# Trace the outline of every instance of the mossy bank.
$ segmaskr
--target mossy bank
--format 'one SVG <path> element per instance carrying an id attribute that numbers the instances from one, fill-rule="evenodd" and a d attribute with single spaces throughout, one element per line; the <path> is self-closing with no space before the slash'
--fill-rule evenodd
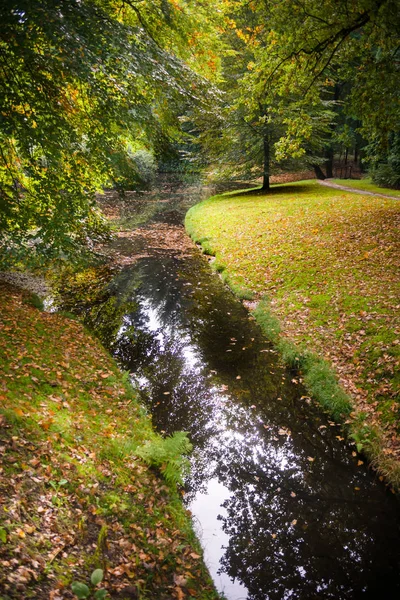
<path id="1" fill-rule="evenodd" d="M 215 196 L 193 207 L 186 216 L 186 228 L 193 239 L 202 245 L 204 252 L 216 256 L 213 265 L 240 298 L 253 300 L 254 315 L 267 335 L 279 346 L 286 362 L 299 368 L 310 393 L 339 421 L 343 422 L 358 450 L 366 454 L 376 469 L 398 490 L 400 485 L 399 390 L 400 386 L 399 257 L 398 229 L 400 218 L 399 200 L 358 195 L 320 186 L 317 182 L 307 181 L 273 187 L 267 194 L 256 189 Z"/>
<path id="2" fill-rule="evenodd" d="M 74 598 L 71 587 L 72 582 L 81 582 L 88 586 L 92 598 L 100 586 L 106 597 L 124 599 L 218 598 L 203 562 L 187 511 L 183 507 L 181 495 L 173 483 L 167 483 L 161 472 L 170 467 L 169 480 L 175 479 L 173 471 L 179 462 L 182 440 L 178 440 L 175 457 L 173 445 L 166 449 L 168 455 L 157 469 L 144 462 L 139 456 L 151 461 L 151 446 L 156 448 L 155 457 L 161 457 L 163 441 L 153 431 L 150 419 L 141 406 L 126 374 L 122 373 L 103 347 L 86 332 L 81 324 L 60 314 L 43 313 L 32 305 L 29 294 L 3 282 L 0 287 L 1 326 L 0 331 L 1 380 L 0 397 L 1 441 L 0 500 L 0 596 L 2 600 L 18 598 L 53 599 Z M 96 586 L 96 577 L 89 579 L 96 568 L 104 572 L 104 580 Z"/>

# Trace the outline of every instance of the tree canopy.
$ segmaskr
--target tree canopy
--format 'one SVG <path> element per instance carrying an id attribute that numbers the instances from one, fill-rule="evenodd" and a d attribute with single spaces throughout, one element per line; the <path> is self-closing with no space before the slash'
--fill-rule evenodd
<path id="1" fill-rule="evenodd" d="M 393 136 L 399 130 L 400 48 L 400 6 L 395 0 L 359 0 L 350 4 L 344 0 L 286 0 L 255 0 L 248 2 L 224 2 L 225 25 L 223 35 L 226 45 L 222 67 L 225 95 L 224 127 L 220 126 L 223 139 L 229 129 L 227 115 L 234 114 L 229 146 L 234 149 L 236 141 L 259 172 L 262 166 L 262 141 L 269 140 L 269 161 L 282 169 L 289 159 L 288 168 L 293 168 L 292 160 L 302 158 L 304 164 L 317 165 L 332 159 L 334 144 L 355 144 L 363 136 L 367 160 L 374 162 L 382 159 L 395 144 Z M 255 161 L 256 142 L 251 143 L 250 151 L 244 150 L 254 134 L 258 135 L 258 157 Z M 332 164 L 327 166 L 327 176 L 332 176 Z M 239 151 L 234 158 L 237 164 L 241 163 Z M 247 128 L 244 141 L 240 132 Z"/>
<path id="2" fill-rule="evenodd" d="M 204 148 L 209 167 L 231 175 L 264 175 L 264 188 L 268 187 L 270 170 L 332 163 L 334 144 L 351 144 L 363 138 L 366 159 L 374 163 L 385 160 L 392 171 L 398 171 L 400 92 L 400 4 L 395 0 L 357 0 L 349 4 L 346 0 L 216 0 L 212 4 L 197 0 L 158 0 L 154 2 L 127 0 L 12 0 L 0 6 L 0 121 L 0 240 L 9 262 L 40 256 L 49 258 L 69 255 L 104 232 L 104 224 L 94 201 L 95 191 L 108 184 L 123 185 L 146 161 L 144 151 L 161 155 L 166 145 L 188 133 L 195 153 Z"/>
<path id="3" fill-rule="evenodd" d="M 0 227 L 2 239 L 9 260 L 17 260 L 24 256 L 43 255 L 47 258 L 73 253 L 90 234 L 102 234 L 102 220 L 94 201 L 94 192 L 112 178 L 117 178 L 121 160 L 131 146 L 150 149 L 178 131 L 176 118 L 183 103 L 201 93 L 201 80 L 177 54 L 187 55 L 187 47 L 191 47 L 190 66 L 198 64 L 207 72 L 207 52 L 197 52 L 200 43 L 193 37 L 187 15 L 181 16 L 181 7 L 174 2 L 142 3 L 102 0 L 45 0 L 39 3 L 28 0 L 14 0 L 0 6 L 0 76 L 1 82 Z M 204 17 L 202 30 L 206 38 L 207 21 Z"/>
<path id="4" fill-rule="evenodd" d="M 286 90 L 299 90 L 303 94 L 309 94 L 314 88 L 326 93 L 337 83 L 348 83 L 349 89 L 346 104 L 347 111 L 361 121 L 364 135 L 384 146 L 389 132 L 397 130 L 399 125 L 400 48 L 399 44 L 400 6 L 396 0 L 358 0 L 349 4 L 344 0 L 325 0 L 321 3 L 314 0 L 290 0 L 286 2 L 263 2 L 266 11 L 265 20 L 269 28 L 260 68 L 259 86 L 265 87 L 272 84 Z"/>

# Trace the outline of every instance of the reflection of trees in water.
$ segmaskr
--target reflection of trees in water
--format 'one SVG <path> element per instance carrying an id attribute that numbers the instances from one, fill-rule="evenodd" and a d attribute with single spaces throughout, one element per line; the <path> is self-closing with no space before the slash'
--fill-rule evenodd
<path id="1" fill-rule="evenodd" d="M 132 313 L 137 310 L 138 306 L 136 299 L 136 291 L 139 284 L 138 278 L 130 276 L 126 271 L 122 271 L 114 278 L 106 284 L 96 300 L 89 306 L 85 312 L 85 323 L 91 330 L 95 332 L 105 346 L 113 353 L 117 352 L 119 345 L 119 332 L 127 314 Z M 126 336 L 129 336 L 129 332 L 126 332 Z"/>
<path id="2" fill-rule="evenodd" d="M 255 429 L 250 429 L 246 437 L 234 435 L 220 454 L 216 476 L 232 492 L 223 504 L 225 510 L 221 518 L 223 529 L 229 536 L 229 543 L 221 560 L 222 570 L 241 581 L 248 589 L 252 599 L 311 598 L 341 598 L 375 597 L 377 577 L 382 590 L 398 590 L 398 572 L 399 550 L 395 541 L 399 532 L 391 532 L 391 525 L 396 519 L 396 508 L 380 494 L 376 495 L 363 476 L 351 471 L 344 478 L 333 469 L 319 470 L 323 456 L 318 456 L 313 464 L 308 461 L 306 447 L 303 453 L 291 437 L 272 444 L 269 432 L 262 438 Z M 387 543 L 392 547 L 391 556 L 387 556 Z M 367 597 L 362 594 L 363 588 L 368 589 Z"/>
<path id="3" fill-rule="evenodd" d="M 195 288 L 194 281 L 201 279 L 198 270 L 185 300 L 176 280 L 168 286 L 154 280 L 142 293 L 151 298 L 151 306 L 156 309 L 159 328 L 148 329 L 148 316 L 140 308 L 134 317 L 134 328 L 138 341 L 145 340 L 142 350 L 149 358 L 138 364 L 140 373 L 146 378 L 145 390 L 156 427 L 170 433 L 180 429 L 188 431 L 196 449 L 192 459 L 192 472 L 187 485 L 189 502 L 210 478 L 216 478 L 229 490 L 220 521 L 230 540 L 221 561 L 221 567 L 229 576 L 238 578 L 249 590 L 251 599 L 305 598 L 358 598 L 364 586 L 369 589 L 369 597 L 373 597 L 377 572 L 387 573 L 382 589 L 396 588 L 393 580 L 398 550 L 389 562 L 382 551 L 390 534 L 390 519 L 396 519 L 394 506 L 387 504 L 388 519 L 383 515 L 385 497 L 373 485 L 366 471 L 357 469 L 346 448 L 334 438 L 338 431 L 329 425 L 316 408 L 299 399 L 297 388 L 286 384 L 292 376 L 277 365 L 274 354 L 259 351 L 267 348 L 257 331 L 243 317 L 242 309 L 228 305 L 222 310 L 226 295 L 214 290 L 213 280 Z M 185 305 L 183 315 L 176 309 L 179 302 Z M 175 295 L 174 304 L 164 298 L 167 294 Z M 161 281 L 172 277 L 160 270 Z M 212 295 L 212 306 L 203 301 Z M 210 379 L 210 370 L 218 373 Z M 188 346 L 192 353 L 188 360 Z"/>
<path id="4" fill-rule="evenodd" d="M 216 411 L 214 394 L 210 388 L 207 377 L 198 365 L 188 367 L 184 353 L 185 345 L 178 340 L 169 340 L 162 343 L 157 338 L 157 332 L 146 332 L 147 349 L 150 357 L 150 361 L 136 369 L 136 374 L 146 379 L 141 382 L 142 393 L 145 397 L 146 403 L 153 416 L 153 422 L 158 430 L 171 434 L 175 431 L 182 430 L 188 432 L 189 437 L 195 448 L 195 458 L 193 462 L 192 474 L 186 490 L 191 496 L 204 485 L 212 475 L 209 471 L 213 458 L 214 450 L 208 441 L 216 435 L 220 427 L 215 416 Z"/>
<path id="5" fill-rule="evenodd" d="M 66 277 L 58 292 L 57 302 L 60 309 L 79 314 L 88 328 L 94 333 L 112 353 L 115 349 L 119 331 L 126 314 L 136 311 L 138 306 L 135 298 L 138 285 L 138 277 L 123 271 L 116 276 L 108 266 L 101 265 L 96 268 L 89 269 L 87 274 L 84 270 L 81 274 Z M 94 275 L 98 275 L 97 280 Z"/>
<path id="6" fill-rule="evenodd" d="M 195 447 L 192 459 L 192 471 L 187 487 L 189 501 L 214 477 L 228 489 L 221 516 L 222 527 L 230 538 L 220 566 L 229 576 L 238 578 L 248 588 L 251 599 L 347 599 L 384 597 L 390 600 L 398 584 L 397 566 L 399 557 L 398 508 L 371 479 L 367 471 L 357 468 L 346 447 L 335 438 L 337 432 L 313 405 L 301 400 L 301 386 L 287 385 L 293 376 L 278 365 L 269 345 L 264 342 L 257 327 L 248 321 L 243 309 L 209 272 L 208 267 L 194 259 L 182 263 L 171 258 L 163 260 L 146 260 L 121 272 L 110 289 L 117 300 L 105 304 L 99 313 L 105 341 L 125 368 L 142 378 L 143 392 L 157 428 L 169 433 L 179 430 L 187 431 Z"/>

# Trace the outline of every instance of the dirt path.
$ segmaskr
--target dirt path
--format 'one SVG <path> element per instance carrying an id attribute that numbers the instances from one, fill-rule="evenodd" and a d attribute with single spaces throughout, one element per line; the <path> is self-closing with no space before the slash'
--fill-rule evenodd
<path id="1" fill-rule="evenodd" d="M 328 180 L 317 180 L 319 184 L 324 185 L 328 187 L 339 189 L 345 191 L 356 193 L 364 195 L 386 198 L 391 199 L 395 198 L 400 200 L 400 196 L 394 196 L 383 194 L 373 192 L 355 188 L 341 185 Z"/>

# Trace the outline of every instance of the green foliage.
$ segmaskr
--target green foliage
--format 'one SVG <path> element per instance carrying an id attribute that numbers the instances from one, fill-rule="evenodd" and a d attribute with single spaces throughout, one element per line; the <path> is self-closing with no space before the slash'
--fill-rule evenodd
<path id="1" fill-rule="evenodd" d="M 202 240 L 197 242 L 201 244 L 202 251 L 205 255 L 212 256 L 215 254 L 210 243 L 209 242 L 207 238 L 205 238 Z M 221 271 L 223 270 L 222 265 L 221 267 L 216 269 L 217 270 Z"/>
<path id="2" fill-rule="evenodd" d="M 106 525 L 102 525 L 99 532 L 97 540 L 96 555 L 99 559 L 103 555 L 106 549 L 107 545 L 107 538 L 108 530 Z M 93 573 L 97 573 L 95 577 L 98 577 L 99 575 L 98 571 L 101 571 L 98 569 Z"/>
<path id="3" fill-rule="evenodd" d="M 373 182 L 380 186 L 396 189 L 400 189 L 400 132 L 391 137 L 389 149 L 385 155 L 383 160 L 376 159 L 376 157 L 371 158 L 372 165 L 370 172 Z"/>
<path id="4" fill-rule="evenodd" d="M 385 0 L 374 3 L 361 0 L 349 4 L 344 0 L 325 0 L 321 2 L 310 0 L 300 3 L 290 0 L 284 3 L 269 4 L 264 14 L 268 20 L 269 32 L 263 52 L 265 58 L 263 79 L 272 82 L 275 87 L 286 86 L 289 91 L 301 88 L 306 95 L 316 90 L 327 95 L 337 82 L 345 83 L 352 88 L 347 100 L 349 113 L 360 119 L 364 130 L 369 132 L 369 139 L 384 138 L 388 132 L 397 128 L 399 120 L 398 97 L 399 70 L 395 65 L 395 58 L 398 54 L 398 33 L 400 18 L 399 4 L 393 0 Z M 382 98 L 386 98 L 390 105 L 386 106 Z"/>
<path id="5" fill-rule="evenodd" d="M 346 150 L 357 145 L 359 150 L 367 140 L 375 149 L 371 156 L 376 158 L 376 149 L 385 157 L 390 136 L 399 131 L 400 116 L 399 99 L 400 82 L 398 33 L 400 25 L 400 6 L 396 0 L 357 0 L 349 5 L 347 0 L 315 0 L 276 2 L 225 2 L 223 7 L 225 20 L 222 36 L 223 41 L 220 88 L 225 92 L 207 113 L 194 120 L 200 133 L 199 139 L 212 161 L 213 173 L 238 177 L 267 176 L 277 170 L 287 170 L 309 166 L 320 167 L 325 161 L 329 162 L 328 176 L 332 177 L 332 164 L 335 150 Z M 394 174 L 386 168 L 385 176 Z"/>
<path id="6" fill-rule="evenodd" d="M 49 485 L 57 492 L 60 488 L 67 485 L 68 483 L 69 482 L 65 479 L 63 479 L 59 481 L 49 481 Z"/>
<path id="7" fill-rule="evenodd" d="M 327 99 L 322 99 L 317 95 L 305 100 L 302 94 L 275 86 L 265 85 L 262 74 L 268 59 L 265 50 L 266 31 L 265 10 L 255 3 L 238 2 L 234 9 L 230 3 L 225 4 L 226 25 L 223 37 L 226 45 L 222 53 L 223 59 L 221 69 L 220 95 L 215 94 L 215 100 L 206 113 L 193 111 L 192 116 L 199 133 L 197 140 L 203 152 L 199 160 L 209 159 L 212 168 L 211 177 L 218 178 L 252 179 L 263 176 L 265 188 L 269 186 L 269 175 L 279 171 L 299 170 L 319 161 L 315 155 L 323 143 L 321 136 L 327 130 L 332 119 L 331 102 Z"/>
<path id="8" fill-rule="evenodd" d="M 103 580 L 103 570 L 101 569 L 96 569 L 92 572 L 91 577 L 91 581 L 92 585 L 96 586 L 98 584 Z"/>
<path id="9" fill-rule="evenodd" d="M 107 590 L 103 589 L 91 590 L 86 584 L 79 582 L 73 582 L 71 585 L 72 592 L 77 596 L 79 600 L 89 598 L 91 597 L 100 600 L 106 598 L 107 594 Z M 91 585 L 94 587 L 98 585 L 103 580 L 104 574 L 103 570 L 98 568 L 93 571 L 90 578 Z"/>
<path id="10" fill-rule="evenodd" d="M 143 149 L 134 151 L 129 145 L 127 149 L 121 148 L 120 152 L 114 152 L 109 159 L 113 167 L 113 173 L 112 177 L 114 185 L 119 192 L 123 192 L 127 190 L 140 189 L 144 189 L 149 188 L 154 181 L 156 176 L 156 162 L 152 153 Z"/>
<path id="11" fill-rule="evenodd" d="M 170 436 L 165 438 L 157 437 L 141 446 L 136 449 L 136 455 L 143 459 L 149 465 L 160 469 L 168 483 L 182 485 L 185 474 L 189 471 L 190 465 L 188 458 L 184 455 L 189 453 L 193 449 L 186 432 L 179 431 Z"/>
<path id="12" fill-rule="evenodd" d="M 279 339 L 279 348 L 282 358 L 283 362 L 291 368 L 297 369 L 301 369 L 303 366 L 308 354 L 306 350 L 301 349 L 295 345 L 295 344 L 284 339 Z"/>
<path id="13" fill-rule="evenodd" d="M 62 6 L 55 0 L 38 3 L 8 3 L 1 8 L 2 70 L 2 117 L 0 185 L 1 197 L 0 227 L 3 243 L 14 260 L 27 254 L 30 263 L 35 255 L 43 255 L 48 259 L 77 250 L 87 236 L 96 237 L 101 230 L 101 218 L 93 202 L 93 195 L 104 179 L 106 171 L 105 152 L 117 135 L 105 132 L 121 113 L 121 96 L 110 79 L 121 75 L 119 66 L 114 59 L 128 41 L 122 25 L 109 23 L 113 16 L 109 6 L 102 9 L 88 2 L 73 2 Z M 99 61 L 104 63 L 105 70 L 98 69 Z"/>
<path id="14" fill-rule="evenodd" d="M 90 590 L 88 586 L 87 585 L 80 582 L 73 582 L 71 585 L 72 592 L 80 599 L 82 599 L 89 598 L 90 594 Z"/>
<path id="15" fill-rule="evenodd" d="M 325 360 L 319 358 L 315 355 L 310 353 L 302 367 L 302 371 L 304 374 L 304 382 L 310 394 L 339 422 L 343 422 L 347 416 L 351 413 L 353 406 L 350 398 L 339 385 L 337 377 L 332 368 Z"/>
<path id="16" fill-rule="evenodd" d="M 251 289 L 247 288 L 242 282 L 241 278 L 232 279 L 229 275 L 224 266 L 221 270 L 221 278 L 224 283 L 229 286 L 229 287 L 235 295 L 235 296 L 241 300 L 251 300 L 254 298 L 254 294 Z M 222 267 L 221 265 L 217 265 L 217 269 L 218 271 L 218 266 Z"/>
<path id="17" fill-rule="evenodd" d="M 360 428 L 359 428 L 353 433 L 349 436 L 354 440 L 358 452 L 361 453 L 365 447 L 366 443 L 370 442 L 369 441 L 369 429 L 366 427 L 362 427 Z"/>
<path id="18" fill-rule="evenodd" d="M 398 171 L 394 165 L 389 162 L 380 164 L 371 169 L 370 174 L 371 172 L 372 181 L 378 185 L 378 186 L 387 187 L 394 189 L 400 189 L 400 171 Z"/>
<path id="19" fill-rule="evenodd" d="M 108 231 L 95 202 L 95 193 L 111 180 L 122 186 L 148 185 L 154 175 L 154 163 L 144 151 L 160 145 L 160 140 L 177 137 L 179 132 L 178 116 L 186 102 L 198 102 L 205 84 L 175 54 L 184 54 L 191 66 L 207 65 L 207 51 L 201 57 L 202 36 L 193 37 L 189 48 L 188 40 L 192 35 L 192 24 L 172 1 L 160 0 L 150 4 L 104 0 L 72 0 L 68 3 L 57 0 L 13 0 L 0 5 L 0 104 L 1 108 L 0 159 L 0 243 L 3 248 L 0 259 L 6 265 L 22 262 L 33 265 L 39 261 L 62 260 L 82 253 L 87 244 L 101 240 Z M 199 30 L 204 32 L 204 39 L 211 40 L 206 18 Z"/>
<path id="20" fill-rule="evenodd" d="M 4 528 L 0 528 L 0 542 L 5 543 L 6 543 L 7 539 L 7 532 Z"/>
<path id="21" fill-rule="evenodd" d="M 156 163 L 153 154 L 145 150 L 138 150 L 133 154 L 132 158 L 139 180 L 140 184 L 144 187 L 148 187 L 154 182 L 156 175 Z"/>

